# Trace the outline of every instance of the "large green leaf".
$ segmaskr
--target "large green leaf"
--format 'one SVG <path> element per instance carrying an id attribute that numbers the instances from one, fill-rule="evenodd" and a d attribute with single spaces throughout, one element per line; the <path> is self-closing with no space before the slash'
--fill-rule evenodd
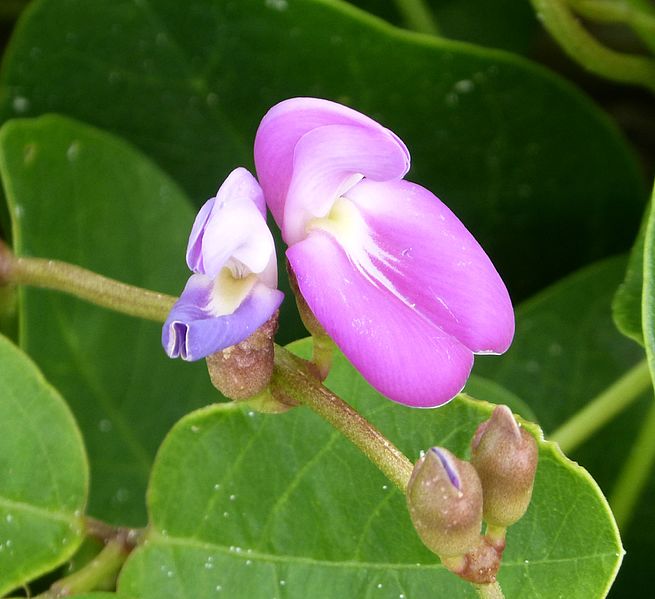
<path id="1" fill-rule="evenodd" d="M 15 253 L 66 260 L 119 280 L 177 294 L 188 275 L 184 261 L 184 248 L 193 213 L 181 191 L 149 161 L 122 141 L 87 126 L 53 115 L 33 120 L 14 121 L 5 125 L 0 133 L 0 171 L 13 220 L 13 236 Z M 201 365 L 174 364 L 165 356 L 160 345 L 160 325 L 112 313 L 58 293 L 27 288 L 21 289 L 21 344 L 70 403 L 82 429 L 88 447 L 92 469 L 90 513 L 119 523 L 138 525 L 145 520 L 144 494 L 153 455 L 170 426 L 182 415 L 217 398 Z"/>
<path id="2" fill-rule="evenodd" d="M 187 596 L 244 598 L 429 597 L 476 597 L 474 589 L 445 570 L 419 542 L 409 520 L 403 496 L 351 444 L 306 408 L 297 408 L 281 416 L 261 415 L 228 403 L 195 412 L 176 425 L 164 443 L 156 461 L 148 493 L 151 526 L 147 543 L 132 554 L 119 581 L 119 590 L 143 599 Z M 601 598 L 613 579 L 623 551 L 608 507 L 594 482 L 583 469 L 566 459 L 555 446 L 540 441 L 540 459 L 533 501 L 525 518 L 510 530 L 500 580 L 508 598 Z M 404 451 L 414 460 L 421 450 L 439 443 L 464 456 L 477 423 L 489 416 L 491 405 L 460 397 L 442 409 L 427 411 L 393 405 L 370 388 L 342 356 L 337 358 L 327 384 L 349 399 Z M 309 352 L 308 340 L 296 344 L 296 351 Z"/>
<path id="3" fill-rule="evenodd" d="M 75 552 L 83 537 L 82 512 L 85 506 L 88 488 L 88 465 L 81 436 L 73 417 L 59 394 L 49 385 L 29 358 L 4 337 L 0 336 L 0 590 L 0 596 L 63 563 Z"/>
<path id="4" fill-rule="evenodd" d="M 475 372 L 498 382 L 524 399 L 534 411 L 547 432 L 553 431 L 643 358 L 643 349 L 617 332 L 612 319 L 610 304 L 625 271 L 625 258 L 615 258 L 589 267 L 546 290 L 517 309 L 517 334 L 512 347 L 505 356 L 477 361 Z M 573 453 L 573 457 L 588 469 L 607 494 L 611 493 L 622 466 L 629 454 L 644 417 L 652 401 L 652 393 L 645 393 L 635 404 Z M 628 528 L 622 532 L 627 555 L 611 597 L 631 598 L 639 595 L 649 578 L 648 557 L 655 548 L 651 534 L 646 533 L 655 527 L 655 512 L 651 509 L 655 494 L 655 477 L 652 477 Z"/>
<path id="5" fill-rule="evenodd" d="M 406 140 L 414 158 L 410 179 L 426 185 L 451 205 L 486 247 L 518 298 L 594 258 L 626 248 L 633 238 L 644 199 L 643 183 L 634 159 L 612 123 L 572 86 L 529 62 L 506 53 L 400 30 L 337 0 L 137 0 L 36 0 L 21 20 L 3 63 L 0 111 L 4 118 L 58 111 L 121 134 L 149 154 L 183 186 L 198 205 L 214 192 L 220 180 L 239 163 L 252 167 L 252 144 L 258 121 L 273 103 L 294 95 L 322 96 L 347 103 L 381 120 Z M 282 339 L 290 323 L 283 314 Z"/>

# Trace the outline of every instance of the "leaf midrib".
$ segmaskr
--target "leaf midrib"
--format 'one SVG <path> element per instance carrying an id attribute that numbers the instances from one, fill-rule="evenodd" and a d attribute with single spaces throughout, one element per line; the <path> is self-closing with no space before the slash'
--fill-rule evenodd
<path id="1" fill-rule="evenodd" d="M 254 550 L 244 550 L 237 552 L 225 546 L 187 537 L 164 535 L 152 528 L 148 535 L 148 546 L 158 545 L 173 547 L 185 547 L 207 551 L 215 551 L 244 561 L 255 559 L 261 561 L 317 565 L 328 567 L 347 568 L 413 570 L 440 570 L 445 569 L 441 563 L 427 564 L 413 564 L 374 562 L 334 561 L 294 556 L 281 556 Z M 613 552 L 609 551 L 605 553 L 599 553 L 582 556 L 528 560 L 527 565 L 524 560 L 512 562 L 503 562 L 502 568 L 516 567 L 527 568 L 536 565 L 568 563 L 608 558 L 615 559 L 617 555 Z"/>

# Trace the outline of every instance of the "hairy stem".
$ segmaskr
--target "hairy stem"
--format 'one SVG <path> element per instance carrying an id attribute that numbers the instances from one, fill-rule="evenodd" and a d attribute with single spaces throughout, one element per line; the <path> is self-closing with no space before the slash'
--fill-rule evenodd
<path id="1" fill-rule="evenodd" d="M 424 0 L 395 0 L 396 6 L 404 19 L 407 26 L 417 32 L 435 35 L 439 35 L 439 29 L 433 14 L 430 8 Z"/>
<path id="2" fill-rule="evenodd" d="M 304 362 L 283 348 L 275 346 L 275 368 L 271 384 L 272 393 L 309 407 L 339 431 L 365 454 L 400 490 L 404 492 L 412 472 L 414 464 L 370 423 L 360 415 L 348 404 L 325 388 L 306 367 Z"/>
<path id="3" fill-rule="evenodd" d="M 647 362 L 644 359 L 608 388 L 590 402 L 550 435 L 550 440 L 557 442 L 566 454 L 576 448 L 617 415 L 629 406 L 651 386 L 651 379 Z"/>
<path id="4" fill-rule="evenodd" d="M 83 268 L 60 261 L 34 258 L 15 257 L 4 246 L 0 251 L 0 284 L 27 285 L 51 289 L 64 292 L 106 308 L 129 315 L 159 322 L 164 321 L 176 298 L 168 295 L 154 292 L 119 282 L 92 272 Z"/>
<path id="5" fill-rule="evenodd" d="M 129 555 L 129 551 L 121 539 L 115 539 L 108 542 L 99 554 L 88 564 L 73 574 L 58 581 L 47 591 L 33 598 L 35 599 L 58 599 L 93 590 L 109 578 L 116 575 Z"/>
<path id="6" fill-rule="evenodd" d="M 531 0 L 536 12 L 546 28 L 570 57 L 593 73 L 618 82 L 644 86 L 655 93 L 655 60 L 645 57 L 618 52 L 606 47 L 597 41 L 581 24 L 564 0 Z"/>
<path id="7" fill-rule="evenodd" d="M 504 599 L 504 595 L 499 584 L 496 581 L 495 583 L 483 585 L 475 585 L 478 594 L 481 599 Z"/>
<path id="8" fill-rule="evenodd" d="M 655 459 L 655 401 L 649 411 L 627 459 L 622 468 L 610 497 L 609 502 L 620 530 L 624 530 L 634 514 L 634 509 L 648 480 L 651 476 Z"/>

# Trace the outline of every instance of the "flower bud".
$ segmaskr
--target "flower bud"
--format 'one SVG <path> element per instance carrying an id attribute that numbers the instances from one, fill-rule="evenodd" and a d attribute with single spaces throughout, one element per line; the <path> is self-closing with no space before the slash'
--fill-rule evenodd
<path id="1" fill-rule="evenodd" d="M 270 319 L 249 337 L 237 344 L 215 353 L 207 356 L 206 361 L 212 384 L 226 397 L 233 400 L 243 400 L 252 398 L 260 394 L 268 387 L 273 372 L 274 360 L 274 344 L 273 340 L 278 324 L 278 313 L 276 312 Z"/>
<path id="2" fill-rule="evenodd" d="M 482 489 L 479 478 L 475 470 L 469 463 L 458 459 L 446 449 L 435 447 L 426 452 L 416 463 L 407 487 L 407 498 L 409 511 L 415 528 L 424 544 L 435 553 L 442 557 L 461 556 L 475 547 L 479 542 L 482 519 Z"/>
<path id="3" fill-rule="evenodd" d="M 537 445 L 531 434 L 520 428 L 508 407 L 501 405 L 496 407 L 490 419 L 479 426 L 472 440 L 472 453 L 471 462 L 479 474 L 484 494 L 484 519 L 492 526 L 506 527 L 512 525 L 521 518 L 527 509 L 531 498 L 538 457 Z"/>

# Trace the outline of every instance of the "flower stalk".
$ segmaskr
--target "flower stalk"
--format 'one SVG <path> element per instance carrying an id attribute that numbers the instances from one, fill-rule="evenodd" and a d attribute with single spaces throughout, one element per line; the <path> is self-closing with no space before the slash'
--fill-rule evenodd
<path id="1" fill-rule="evenodd" d="M 60 261 L 47 259 L 20 257 L 14 256 L 0 240 L 0 284 L 19 285 L 26 285 L 64 292 L 97 305 L 128 315 L 162 323 L 177 298 L 130 285 L 103 276 L 75 265 Z"/>
<path id="2" fill-rule="evenodd" d="M 325 388 L 311 371 L 306 362 L 295 356 L 282 347 L 275 346 L 275 368 L 271 382 L 271 392 L 283 402 L 291 400 L 309 407 L 338 430 L 364 453 L 401 491 L 405 491 L 414 466 L 407 457 L 387 439 L 370 423 L 345 402 Z"/>

